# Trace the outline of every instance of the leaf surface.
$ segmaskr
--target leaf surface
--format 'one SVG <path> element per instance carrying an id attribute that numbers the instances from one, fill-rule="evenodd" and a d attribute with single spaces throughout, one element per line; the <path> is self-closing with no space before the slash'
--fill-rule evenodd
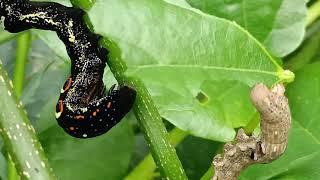
<path id="1" fill-rule="evenodd" d="M 95 32 L 109 38 L 112 43 L 117 45 L 121 51 L 115 53 L 112 58 L 125 61 L 128 66 L 127 75 L 139 77 L 145 83 L 153 97 L 163 117 L 182 129 L 188 131 L 197 136 L 220 141 L 230 141 L 235 134 L 233 128 L 245 125 L 248 121 L 244 117 L 252 118 L 252 108 L 248 100 L 241 105 L 244 95 L 248 97 L 249 87 L 260 81 L 270 85 L 282 78 L 283 70 L 260 43 L 246 31 L 236 24 L 232 22 L 196 11 L 158 0 L 154 1 L 140 0 L 127 1 L 123 0 L 114 1 L 110 0 L 98 0 L 88 13 L 91 22 L 94 28 Z M 216 89 L 207 91 L 209 102 L 202 104 L 195 98 L 202 91 L 201 87 L 215 86 L 216 82 Z M 233 119 L 232 116 L 223 118 L 218 108 L 222 108 L 226 115 L 242 105 L 247 108 L 240 113 L 242 117 Z M 238 90 L 227 96 L 220 102 L 214 102 L 214 98 L 220 95 L 230 86 Z M 223 83 L 230 84 L 225 86 L 219 87 Z M 226 102 L 236 102 L 231 104 L 223 104 Z"/>
<path id="2" fill-rule="evenodd" d="M 307 14 L 306 0 L 239 0 L 228 1 L 222 0 L 186 0 L 190 5 L 201 10 L 206 13 L 231 20 L 235 21 L 238 23 L 252 34 L 269 49 L 270 49 L 273 55 L 280 57 L 287 55 L 298 47 L 302 41 L 305 33 L 306 14 Z"/>

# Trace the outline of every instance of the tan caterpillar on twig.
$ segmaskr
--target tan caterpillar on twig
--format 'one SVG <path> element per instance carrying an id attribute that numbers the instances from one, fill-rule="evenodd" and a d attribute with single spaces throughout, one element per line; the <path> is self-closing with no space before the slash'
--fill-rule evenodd
<path id="1" fill-rule="evenodd" d="M 261 120 L 260 126 L 261 128 L 261 136 L 259 137 L 246 135 L 243 129 L 239 129 L 235 142 L 229 142 L 224 145 L 224 155 L 219 154 L 215 157 L 213 162 L 215 173 L 213 180 L 236 180 L 242 170 L 243 170 L 252 164 L 259 163 L 268 163 L 277 158 L 282 154 L 283 154 L 287 146 L 289 129 L 291 124 L 291 115 L 287 99 L 284 94 L 285 90 L 284 86 L 281 84 L 276 85 L 270 90 L 263 84 L 258 84 L 251 90 L 251 99 L 254 105 L 260 114 Z"/>
<path id="2" fill-rule="evenodd" d="M 283 85 L 279 84 L 275 86 L 270 90 L 263 84 L 258 84 L 251 90 L 251 99 L 254 105 L 259 112 L 261 117 L 261 143 L 262 151 L 265 155 L 264 157 L 270 161 L 276 158 L 284 152 L 287 146 L 288 133 L 291 123 L 291 115 L 287 99 L 284 95 L 285 89 Z"/>

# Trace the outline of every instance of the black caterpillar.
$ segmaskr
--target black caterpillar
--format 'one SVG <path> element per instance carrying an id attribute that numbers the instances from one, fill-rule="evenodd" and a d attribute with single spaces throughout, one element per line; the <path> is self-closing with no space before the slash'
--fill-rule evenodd
<path id="1" fill-rule="evenodd" d="M 60 4 L 51 2 L 33 2 L 26 0 L 0 0 L 0 14 L 2 21 L 4 17 L 4 26 L 7 31 L 15 33 L 34 28 L 55 31 L 65 45 L 71 60 L 71 74 L 65 83 L 61 91 L 60 97 L 56 106 L 56 117 L 59 125 L 69 134 L 74 137 L 81 138 L 88 138 L 98 136 L 105 133 L 115 125 L 129 112 L 133 105 L 136 96 L 136 92 L 133 88 L 123 85 L 117 88 L 113 85 L 110 90 L 106 93 L 104 84 L 102 80 L 104 69 L 106 65 L 108 50 L 100 46 L 98 42 L 101 36 L 91 33 L 83 21 L 84 11 L 80 9 L 64 6 Z"/>

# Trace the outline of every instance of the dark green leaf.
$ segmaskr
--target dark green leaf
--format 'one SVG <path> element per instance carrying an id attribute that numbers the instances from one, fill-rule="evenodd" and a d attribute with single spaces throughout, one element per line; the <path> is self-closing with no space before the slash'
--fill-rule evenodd
<path id="1" fill-rule="evenodd" d="M 208 169 L 211 166 L 214 155 L 219 148 L 221 148 L 222 144 L 220 143 L 207 140 L 191 136 L 188 136 L 182 143 L 177 146 L 177 151 L 178 155 L 181 160 L 183 166 L 189 179 L 190 180 L 199 180 L 202 176 Z"/>

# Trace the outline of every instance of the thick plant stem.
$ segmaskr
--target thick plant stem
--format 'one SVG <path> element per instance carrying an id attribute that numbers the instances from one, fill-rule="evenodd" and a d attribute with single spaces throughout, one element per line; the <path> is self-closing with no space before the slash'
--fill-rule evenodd
<path id="1" fill-rule="evenodd" d="M 150 148 L 151 153 L 156 164 L 160 171 L 162 178 L 169 179 L 187 179 L 187 177 L 182 166 L 173 146 L 170 144 L 167 131 L 162 121 L 162 118 L 159 113 L 148 91 L 144 85 L 139 79 L 130 77 L 126 77 L 124 73 L 126 69 L 126 66 L 119 56 L 121 53 L 119 49 L 116 44 L 106 39 L 101 44 L 108 48 L 110 52 L 109 57 L 108 64 L 112 72 L 119 83 L 120 84 L 125 84 L 135 88 L 137 95 L 133 110 L 142 130 L 143 130 L 146 140 Z M 86 22 L 89 24 L 91 22 Z"/>
<path id="2" fill-rule="evenodd" d="M 119 55 L 121 55 L 120 51 L 116 44 L 111 42 L 105 39 L 102 43 L 103 46 L 107 47 L 110 52 L 109 57 L 107 63 L 119 84 L 126 84 L 136 89 L 137 95 L 133 109 L 135 115 L 144 133 L 145 138 L 150 148 L 150 150 L 158 168 L 159 168 L 162 178 L 167 179 L 173 179 L 177 180 L 182 179 L 188 179 L 185 173 L 181 163 L 175 151 L 174 147 L 170 144 L 167 131 L 162 121 L 162 118 L 159 113 L 147 89 L 144 85 L 139 79 L 125 76 L 126 66 Z M 92 1 L 86 0 L 78 0 L 72 2 L 76 6 L 79 4 L 86 4 L 86 7 L 91 7 Z M 89 19 L 85 18 L 87 24 L 90 25 Z"/>
<path id="3" fill-rule="evenodd" d="M 1 96 L 0 107 L 1 110 L 0 115 L 0 133 L 3 139 L 5 147 L 17 170 L 19 176 L 23 179 L 41 180 L 46 179 L 55 179 L 53 174 L 49 167 L 47 159 L 45 158 L 43 150 L 36 136 L 34 129 L 27 118 L 26 113 L 23 109 L 21 104 L 14 97 L 12 89 L 12 83 L 9 79 L 7 75 L 2 68 L 0 63 L 0 98 Z"/>
<path id="4" fill-rule="evenodd" d="M 168 134 L 162 121 L 162 119 L 149 94 L 147 90 L 141 81 L 131 78 L 127 78 L 121 75 L 122 76 L 116 76 L 120 83 L 125 83 L 135 88 L 137 92 L 137 98 L 133 110 L 142 130 L 143 130 L 146 140 L 150 148 L 151 153 L 156 164 L 160 171 L 162 178 L 167 179 L 187 179 L 187 178 L 173 146 L 170 144 Z M 110 65 L 111 69 L 112 69 L 116 66 Z"/>
<path id="5" fill-rule="evenodd" d="M 150 153 L 149 153 L 128 175 L 128 176 L 123 179 L 127 180 L 146 179 L 153 179 L 154 175 L 155 177 L 155 172 L 156 166 L 152 157 Z M 169 140 L 172 146 L 176 146 L 187 137 L 188 133 L 177 128 L 175 128 L 169 132 Z"/>

